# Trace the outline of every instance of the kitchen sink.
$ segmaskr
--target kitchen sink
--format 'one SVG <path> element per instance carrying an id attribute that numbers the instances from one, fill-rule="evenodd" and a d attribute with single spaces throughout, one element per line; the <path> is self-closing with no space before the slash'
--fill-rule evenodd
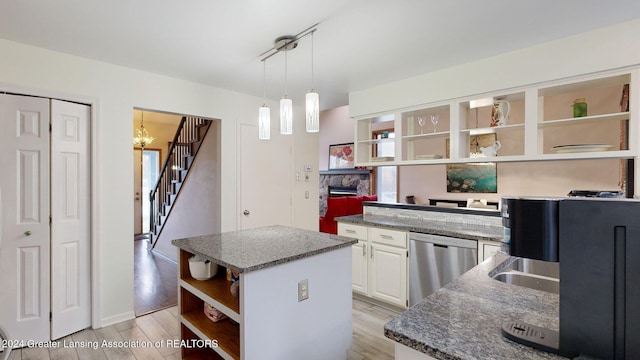
<path id="1" fill-rule="evenodd" d="M 510 284 L 548 292 L 558 294 L 559 292 L 559 263 L 548 262 L 523 258 L 515 258 L 512 262 L 500 271 L 490 276 L 495 280 Z"/>
<path id="2" fill-rule="evenodd" d="M 514 271 L 535 275 L 554 278 L 557 280 L 559 279 L 559 262 L 551 262 L 531 259 L 525 258 L 515 258 L 515 260 L 502 271 Z"/>

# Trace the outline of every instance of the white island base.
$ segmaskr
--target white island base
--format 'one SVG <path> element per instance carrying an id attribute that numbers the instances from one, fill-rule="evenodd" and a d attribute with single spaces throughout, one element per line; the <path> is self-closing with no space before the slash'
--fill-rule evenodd
<path id="1" fill-rule="evenodd" d="M 194 280 L 189 274 L 188 261 L 192 254 L 180 249 L 179 302 L 182 340 L 196 339 L 215 340 L 218 348 L 182 348 L 183 358 L 253 360 L 344 360 L 352 342 L 351 248 L 349 246 L 240 274 L 240 297 L 231 296 L 229 289 L 230 282 L 226 281 L 225 268 L 221 266 L 215 278 L 203 281 Z M 234 324 L 227 319 L 215 323 L 206 318 L 203 312 L 204 300 L 239 324 Z M 308 280 L 308 299 L 298 302 L 298 282 Z"/>

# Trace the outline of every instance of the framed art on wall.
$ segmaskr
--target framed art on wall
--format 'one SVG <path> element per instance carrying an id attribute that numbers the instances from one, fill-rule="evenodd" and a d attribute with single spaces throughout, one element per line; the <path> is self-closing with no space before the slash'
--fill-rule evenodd
<path id="1" fill-rule="evenodd" d="M 480 163 L 458 164 L 447 164 L 446 168 L 447 184 L 447 192 L 451 193 L 455 192 L 482 193 L 497 193 L 497 168 L 495 162 L 484 162 Z M 482 157 L 481 147 L 489 147 L 497 141 L 496 133 L 470 136 L 470 157 Z"/>
<path id="2" fill-rule="evenodd" d="M 354 168 L 354 153 L 353 151 L 354 143 L 347 143 L 343 144 L 337 144 L 329 146 L 329 163 L 328 170 L 337 169 Z"/>

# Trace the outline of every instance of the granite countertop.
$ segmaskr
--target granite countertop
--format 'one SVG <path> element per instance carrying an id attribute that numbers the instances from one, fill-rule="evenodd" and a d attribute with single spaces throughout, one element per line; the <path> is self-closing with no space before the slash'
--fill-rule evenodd
<path id="1" fill-rule="evenodd" d="M 558 331 L 559 295 L 508 284 L 491 279 L 489 273 L 507 265 L 510 257 L 502 252 L 498 254 L 468 271 L 457 280 L 442 288 L 387 323 L 383 329 L 386 337 L 437 359 L 565 359 L 565 358 L 521 345 L 506 339 L 501 335 L 501 327 L 504 322 L 513 321 L 520 321 Z"/>
<path id="2" fill-rule="evenodd" d="M 247 272 L 261 269 L 349 246 L 355 244 L 357 240 L 349 238 L 317 232 L 282 226 L 271 226 L 259 228 L 173 240 L 172 244 L 190 253 L 203 256 L 215 263 L 232 269 L 239 272 Z"/>
<path id="3" fill-rule="evenodd" d="M 454 222 L 432 221 L 422 219 L 398 218 L 393 218 L 388 216 L 372 215 L 367 215 L 366 219 L 361 215 L 342 216 L 334 219 L 338 222 L 349 223 L 358 225 L 369 226 L 377 226 L 391 228 L 399 230 L 431 234 L 475 240 L 500 242 L 503 238 L 503 231 L 502 227 L 488 226 L 482 226 L 460 222 Z"/>

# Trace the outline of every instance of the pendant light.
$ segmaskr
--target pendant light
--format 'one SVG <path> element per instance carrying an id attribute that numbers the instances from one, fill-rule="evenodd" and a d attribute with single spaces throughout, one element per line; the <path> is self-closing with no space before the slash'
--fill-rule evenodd
<path id="1" fill-rule="evenodd" d="M 288 96 L 287 90 L 288 80 L 287 76 L 288 66 L 288 62 L 287 52 L 297 47 L 300 40 L 310 34 L 313 35 L 318 24 L 317 23 L 295 35 L 284 35 L 275 39 L 273 47 L 259 55 L 262 59 L 263 63 L 271 57 L 279 53 L 284 52 L 285 58 L 285 92 L 280 101 L 280 133 L 284 135 L 293 134 L 292 100 Z M 311 66 L 312 88 L 306 96 L 306 128 L 308 132 L 319 132 L 319 96 L 313 89 L 314 76 L 313 71 L 313 44 L 312 42 Z M 268 129 L 261 126 L 270 122 L 270 112 L 268 107 L 264 104 L 259 109 L 259 139 L 269 139 Z M 264 93 L 262 97 L 266 98 Z"/>
<path id="2" fill-rule="evenodd" d="M 287 91 L 287 53 L 285 50 L 285 93 L 283 97 L 280 101 L 280 133 L 283 135 L 289 135 L 293 133 L 292 124 L 292 99 L 288 98 Z"/>
<path id="3" fill-rule="evenodd" d="M 259 109 L 259 139 L 264 140 L 270 140 L 270 108 L 266 104 L 266 61 L 263 60 L 263 105 Z"/>
<path id="4" fill-rule="evenodd" d="M 315 30 L 311 32 L 311 89 L 306 95 L 306 132 L 319 132 L 319 94 L 313 90 L 314 80 L 314 74 L 313 49 L 314 51 L 313 37 Z"/>
<path id="5" fill-rule="evenodd" d="M 155 138 L 149 135 L 147 131 L 144 126 L 144 111 L 141 111 L 141 124 L 140 129 L 137 130 L 133 142 L 135 146 L 138 146 L 142 148 L 151 144 Z"/>

